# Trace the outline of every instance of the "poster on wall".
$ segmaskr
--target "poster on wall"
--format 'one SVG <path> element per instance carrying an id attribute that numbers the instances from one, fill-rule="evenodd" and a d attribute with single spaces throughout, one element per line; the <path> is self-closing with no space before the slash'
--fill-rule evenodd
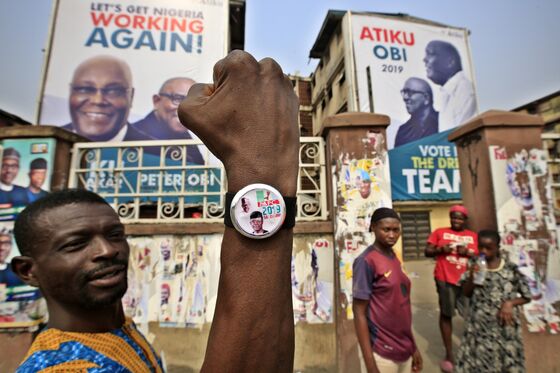
<path id="1" fill-rule="evenodd" d="M 392 207 L 390 177 L 388 159 L 388 153 L 385 149 L 385 138 L 382 134 L 371 131 L 364 131 L 362 142 L 364 147 L 362 154 L 342 152 L 334 167 L 333 189 L 337 191 L 334 195 L 338 197 L 334 204 L 337 218 L 334 223 L 340 290 L 343 300 L 340 304 L 348 319 L 353 319 L 352 308 L 352 267 L 354 259 L 358 256 L 370 245 L 374 242 L 374 235 L 369 230 L 369 225 L 374 211 L 380 207 Z M 402 253 L 397 252 L 398 257 L 402 259 Z"/>
<path id="2" fill-rule="evenodd" d="M 7 139 L 0 141 L 1 149 L 0 190 L 0 328 L 33 330 L 46 318 L 46 306 L 38 289 L 25 284 L 14 274 L 10 266 L 11 259 L 15 256 L 20 255 L 13 234 L 14 221 L 19 213 L 29 204 L 48 194 L 50 187 L 53 170 L 55 139 L 35 138 L 29 139 Z"/>
<path id="3" fill-rule="evenodd" d="M 489 150 L 498 225 L 502 240 L 501 246 L 511 261 L 518 265 L 520 272 L 525 275 L 529 283 L 533 301 L 523 307 L 530 332 L 549 332 L 556 335 L 559 331 L 560 321 L 560 253 L 555 221 L 553 213 L 553 203 L 548 170 L 546 152 L 541 149 L 533 149 L 510 152 L 504 147 L 490 146 Z"/>
<path id="4" fill-rule="evenodd" d="M 453 130 L 448 130 L 411 142 L 400 147 L 389 151 L 392 193 L 393 200 L 403 201 L 412 200 L 461 200 L 460 185 L 460 177 L 456 146 L 447 140 L 447 136 Z"/>
<path id="5" fill-rule="evenodd" d="M 473 71 L 468 40 L 468 30 L 389 18 L 380 15 L 352 14 L 352 41 L 357 81 L 359 111 L 387 114 L 391 119 L 391 123 L 387 130 L 388 149 L 398 147 L 431 135 L 454 128 L 464 123 L 477 114 L 478 110 Z"/>
<path id="6" fill-rule="evenodd" d="M 195 82 L 211 82 L 213 64 L 226 55 L 228 36 L 228 0 L 110 0 L 102 2 L 66 0 L 57 0 L 52 35 L 45 72 L 38 123 L 60 126 L 94 141 L 136 141 L 160 139 L 187 139 L 195 137 L 180 124 L 177 115 L 177 106 Z M 193 154 L 193 163 L 200 163 L 200 154 Z"/>
<path id="7" fill-rule="evenodd" d="M 331 241 L 323 237 L 295 237 L 291 264 L 292 296 L 294 311 L 294 323 L 333 323 L 334 274 L 333 261 L 333 247 Z"/>
<path id="8" fill-rule="evenodd" d="M 140 236 L 129 239 L 130 253 L 128 276 L 128 289 L 123 299 L 123 304 L 126 315 L 132 318 L 142 328 L 147 328 L 148 322 L 159 322 L 162 327 L 174 327 L 200 328 L 204 325 L 212 322 L 217 299 L 220 270 L 220 254 L 222 242 L 222 234 L 181 236 L 175 235 Z M 332 242 L 323 236 L 307 236 L 294 238 L 291 272 L 294 313 L 294 323 L 333 323 L 334 274 Z"/>

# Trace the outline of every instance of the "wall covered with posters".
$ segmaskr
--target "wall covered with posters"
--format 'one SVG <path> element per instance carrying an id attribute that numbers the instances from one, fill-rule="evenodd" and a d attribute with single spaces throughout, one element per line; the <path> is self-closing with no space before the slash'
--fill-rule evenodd
<path id="1" fill-rule="evenodd" d="M 44 320 L 46 313 L 46 307 L 38 289 L 24 284 L 12 271 L 10 267 L 11 258 L 20 254 L 13 236 L 14 220 L 23 208 L 49 192 L 54 160 L 55 140 L 42 138 L 32 139 L 8 139 L 0 141 L 1 151 L 0 188 L 0 328 L 34 329 Z"/>
<path id="2" fill-rule="evenodd" d="M 221 234 L 187 236 L 183 235 L 165 235 L 133 237 L 129 239 L 130 249 L 130 257 L 128 279 L 129 287 L 123 301 L 126 314 L 134 318 L 136 322 L 144 327 L 150 322 L 159 322 L 160 326 L 201 328 L 212 320 L 216 302 L 220 269 Z M 331 239 L 320 235 L 295 235 L 294 242 L 292 264 L 292 284 L 294 308 L 294 323 L 332 323 L 333 319 L 332 311 L 334 283 L 333 266 L 333 251 Z"/>
<path id="3" fill-rule="evenodd" d="M 529 332 L 543 332 L 547 330 L 554 334 L 559 333 L 560 289 L 560 253 L 556 228 L 553 212 L 553 202 L 551 197 L 550 178 L 547 165 L 547 157 L 545 151 L 534 148 L 509 154 L 506 148 L 491 145 L 489 150 L 498 225 L 502 239 L 501 248 L 509 254 L 509 259 L 518 265 L 520 270 L 528 279 L 532 295 L 532 302 L 524 306 L 524 313 L 528 323 Z"/>
<path id="4" fill-rule="evenodd" d="M 337 262 L 342 304 L 342 309 L 347 319 L 352 319 L 352 266 L 354 259 L 364 251 L 373 241 L 373 235 L 369 230 L 369 225 L 373 212 L 380 207 L 392 207 L 388 159 L 388 155 L 384 145 L 385 138 L 380 132 L 364 131 L 363 136 L 363 151 L 348 152 L 343 149 L 331 149 L 331 154 L 340 154 L 333 167 L 333 188 L 336 196 L 333 215 L 337 217 L 334 221 Z"/>
<path id="5" fill-rule="evenodd" d="M 355 66 L 358 97 L 358 110 L 362 112 L 372 112 L 386 114 L 391 118 L 391 123 L 387 130 L 387 141 L 389 150 L 434 134 L 457 127 L 475 115 L 478 110 L 467 30 L 393 18 L 381 15 L 353 13 L 351 17 L 351 37 Z"/>

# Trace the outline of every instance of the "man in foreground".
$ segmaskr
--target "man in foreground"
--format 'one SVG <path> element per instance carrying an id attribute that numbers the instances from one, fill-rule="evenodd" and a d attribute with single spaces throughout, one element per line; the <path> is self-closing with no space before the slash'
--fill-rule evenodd
<path id="1" fill-rule="evenodd" d="M 23 255 L 13 260 L 15 270 L 27 283 L 41 288 L 47 301 L 50 316 L 49 327 L 37 337 L 19 371 L 36 371 L 42 366 L 71 369 L 88 367 L 116 371 L 122 367 L 133 372 L 161 371 L 161 365 L 152 348 L 137 331 L 132 322 L 125 320 L 120 299 L 127 288 L 126 277 L 128 246 L 124 237 L 124 228 L 114 211 L 100 198 L 90 194 L 75 201 L 76 194 L 86 195 L 87 191 L 54 193 L 36 202 L 20 215 L 16 224 L 16 238 Z M 235 50 L 214 67 L 214 84 L 194 86 L 180 106 L 179 113 L 182 123 L 195 132 L 223 163 L 228 177 L 228 192 L 235 192 L 251 183 L 266 183 L 274 187 L 285 197 L 295 197 L 298 166 L 299 133 L 297 122 L 298 103 L 289 80 L 273 60 L 265 59 L 259 62 L 245 52 Z M 249 239 L 233 228 L 226 226 L 221 251 L 221 270 L 217 303 L 202 372 L 250 372 L 291 372 L 293 368 L 294 335 L 290 269 L 293 228 L 281 229 L 271 237 L 260 240 Z M 253 137 L 261 139 L 258 144 L 247 144 L 246 138 Z M 262 154 L 262 145 L 268 146 L 269 152 Z M 55 340 L 50 337 L 56 334 L 62 337 Z"/>

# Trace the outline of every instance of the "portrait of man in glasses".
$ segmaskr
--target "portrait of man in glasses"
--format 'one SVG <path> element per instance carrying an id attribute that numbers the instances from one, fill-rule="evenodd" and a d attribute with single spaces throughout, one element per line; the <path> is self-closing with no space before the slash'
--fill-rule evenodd
<path id="1" fill-rule="evenodd" d="M 395 147 L 400 146 L 433 134 L 438 133 L 438 113 L 433 106 L 433 96 L 431 87 L 424 79 L 413 77 L 408 79 L 405 83 L 401 93 L 407 111 L 411 117 L 403 124 L 399 128 L 395 140 Z"/>
<path id="2" fill-rule="evenodd" d="M 126 62 L 111 56 L 95 56 L 84 61 L 75 69 L 70 88 L 69 108 L 72 122 L 62 127 L 94 141 L 129 141 L 152 140 L 150 136 L 132 127 L 128 122 L 128 117 L 134 94 L 131 70 Z"/>
<path id="3" fill-rule="evenodd" d="M 165 81 L 160 88 L 158 93 L 153 95 L 152 99 L 153 105 L 153 110 L 143 119 L 133 124 L 133 127 L 155 139 L 159 139 L 163 140 L 170 139 L 191 139 L 196 137 L 180 123 L 177 111 L 179 105 L 186 96 L 189 90 L 195 81 L 189 78 L 181 77 L 175 77 Z M 188 159 L 190 163 L 200 164 L 204 164 L 203 158 L 197 146 L 189 146 L 188 151 Z"/>

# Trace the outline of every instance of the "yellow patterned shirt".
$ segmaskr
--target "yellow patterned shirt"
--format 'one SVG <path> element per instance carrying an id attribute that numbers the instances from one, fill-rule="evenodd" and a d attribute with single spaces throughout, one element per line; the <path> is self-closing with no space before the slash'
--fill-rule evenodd
<path id="1" fill-rule="evenodd" d="M 16 372 L 21 373 L 39 372 L 43 373 L 54 372 L 86 372 L 90 373 L 105 372 L 124 372 L 145 373 L 152 372 L 159 373 L 164 371 L 160 360 L 153 348 L 138 330 L 132 320 L 128 319 L 121 328 L 105 333 L 89 333 L 67 332 L 52 328 L 48 328 L 39 334 L 31 346 L 25 359 Z"/>

